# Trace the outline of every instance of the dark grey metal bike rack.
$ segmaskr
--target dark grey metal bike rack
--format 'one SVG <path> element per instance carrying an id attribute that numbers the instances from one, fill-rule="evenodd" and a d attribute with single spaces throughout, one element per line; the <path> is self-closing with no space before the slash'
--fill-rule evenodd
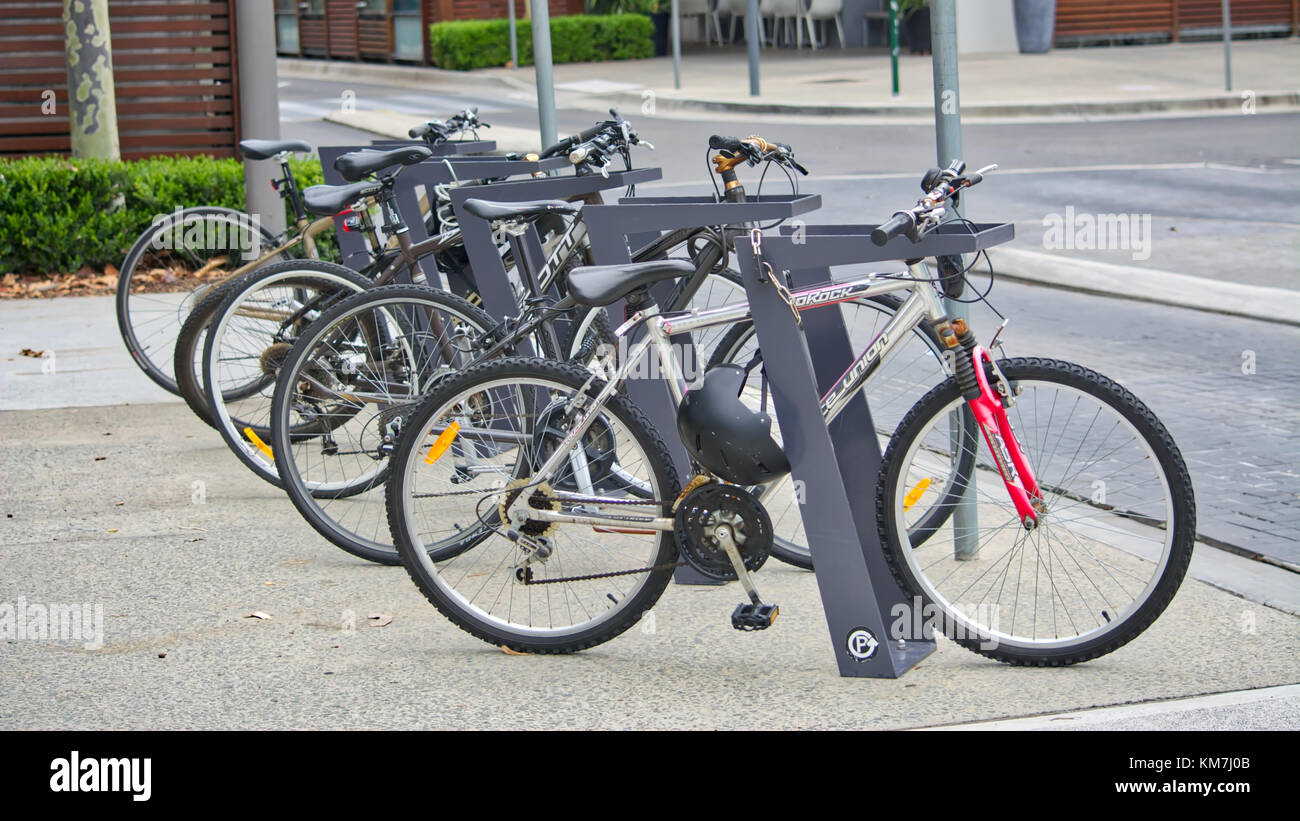
<path id="1" fill-rule="evenodd" d="M 435 157 L 472 155 L 477 154 L 488 154 L 497 150 L 497 143 L 493 140 L 444 141 L 430 147 L 424 141 L 409 139 L 405 140 L 391 139 L 371 140 L 371 147 L 378 148 L 390 148 L 408 145 L 425 145 L 433 151 Z"/>
<path id="2" fill-rule="evenodd" d="M 804 484 L 801 512 L 840 673 L 845 676 L 897 678 L 936 649 L 931 632 L 914 635 L 913 627 L 921 621 L 914 602 L 898 585 L 886 563 L 879 537 L 875 501 L 882 457 L 876 435 L 861 436 L 861 431 L 875 431 L 866 397 L 859 393 L 829 427 L 824 423 L 819 400 L 856 357 L 839 311 L 803 311 L 803 332 L 771 281 L 759 282 L 751 245 L 739 242 L 736 246 L 773 401 L 794 478 Z M 785 236 L 764 235 L 761 252 L 777 277 L 788 276 L 792 291 L 831 281 L 831 267 L 875 262 L 971 253 L 1013 238 L 1010 224 L 977 224 L 974 235 L 966 225 L 945 225 L 916 243 L 899 236 L 880 248 L 869 241 L 874 225 L 781 227 Z M 900 643 L 891 628 L 905 618 L 906 640 Z M 838 472 L 824 469 L 836 463 Z"/>
<path id="3" fill-rule="evenodd" d="M 566 157 L 549 158 L 545 160 L 511 160 L 501 157 L 457 156 L 436 156 L 424 162 L 404 168 L 395 181 L 394 191 L 400 213 L 407 225 L 412 242 L 417 243 L 428 238 L 416 188 L 423 186 L 429 193 L 434 186 L 462 180 L 493 179 L 555 170 L 571 166 Z M 336 236 L 344 264 L 357 270 L 369 262 L 369 254 L 361 234 L 343 231 L 342 218 L 336 218 Z M 334 161 L 342 154 L 371 149 L 371 145 L 351 146 L 322 146 L 318 148 L 325 184 L 337 185 L 347 182 L 334 168 Z M 420 261 L 421 269 L 430 282 L 446 285 L 431 255 Z"/>
<path id="4" fill-rule="evenodd" d="M 607 177 L 596 174 L 547 177 L 456 187 L 450 193 L 452 206 L 460 225 L 476 287 L 482 299 L 482 307 L 496 319 L 518 315 L 518 305 L 501 257 L 493 240 L 491 227 L 487 222 L 464 212 L 465 200 L 473 198 L 505 203 L 545 199 L 568 199 L 659 179 L 663 172 L 657 168 L 644 168 L 611 172 Z M 534 226 L 529 225 L 522 235 L 515 239 L 516 246 L 525 245 L 532 260 L 544 260 L 544 249 Z M 566 156 L 559 161 L 571 167 Z"/>
<path id="5" fill-rule="evenodd" d="M 624 264 L 631 261 L 631 245 L 661 231 L 705 226 L 742 225 L 748 222 L 781 220 L 816 209 L 820 204 L 820 195 L 793 196 L 752 197 L 747 203 L 718 203 L 708 196 L 622 198 L 617 205 L 587 205 L 583 211 L 595 263 L 600 264 Z M 628 395 L 646 414 L 668 444 L 679 476 L 683 482 L 689 480 L 690 460 L 676 433 L 676 408 L 664 379 L 636 379 L 628 382 Z M 718 584 L 685 565 L 676 572 L 675 581 L 680 584 Z M 617 327 L 623 320 L 622 301 L 608 307 L 612 326 Z M 666 282 L 654 292 L 663 305 L 676 283 Z M 689 335 L 674 338 L 676 344 L 691 350 L 691 358 L 695 359 Z"/>

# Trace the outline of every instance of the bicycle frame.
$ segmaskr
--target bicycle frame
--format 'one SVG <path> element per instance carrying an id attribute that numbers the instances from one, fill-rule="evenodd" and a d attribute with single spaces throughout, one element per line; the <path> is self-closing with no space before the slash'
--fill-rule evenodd
<path id="1" fill-rule="evenodd" d="M 942 325 L 948 318 L 941 299 L 928 285 L 932 278 L 927 263 L 921 260 L 908 266 L 908 276 L 882 279 L 879 273 L 791 293 L 791 304 L 799 311 L 906 289 L 911 292 L 894 316 L 819 401 L 827 423 L 833 421 L 865 383 L 878 364 L 892 354 L 909 330 L 923 320 Z M 670 343 L 670 334 L 687 332 L 748 319 L 751 313 L 747 303 L 739 302 L 713 309 L 663 314 L 653 305 L 630 318 L 614 332 L 621 337 L 644 323 L 646 335 L 633 346 L 620 368 L 611 368 L 616 352 L 610 352 L 600 364 L 610 378 L 592 401 L 580 404 L 580 412 L 567 435 L 556 445 L 554 453 L 533 475 L 549 477 L 572 457 L 575 445 L 642 356 L 653 347 L 675 403 L 680 404 L 685 394 L 685 380 Z M 530 509 L 527 514 L 530 519 L 601 526 L 616 522 L 671 532 L 675 524 L 672 517 L 660 517 L 576 514 Z M 555 490 L 557 498 L 578 503 L 598 504 L 605 500 L 595 496 Z"/>

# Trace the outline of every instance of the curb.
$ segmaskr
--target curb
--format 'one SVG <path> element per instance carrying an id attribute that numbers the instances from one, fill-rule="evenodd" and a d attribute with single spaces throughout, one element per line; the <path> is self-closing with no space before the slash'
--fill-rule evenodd
<path id="1" fill-rule="evenodd" d="M 385 84 L 456 93 L 472 90 L 497 91 L 533 91 L 535 86 L 519 77 L 475 71 L 457 72 L 428 67 L 376 65 L 295 58 L 279 58 L 276 65 L 281 76 Z M 1244 102 L 1240 94 L 1222 94 L 1107 101 L 1067 101 L 1044 103 L 963 103 L 962 116 L 967 119 L 1024 118 L 1079 118 L 1150 114 L 1171 114 L 1205 112 L 1238 112 Z M 670 111 L 809 116 L 903 118 L 933 118 L 933 105 L 904 105 L 808 104 L 676 96 L 657 92 L 656 107 Z M 1300 108 L 1300 90 L 1256 91 L 1254 101 L 1255 110 Z M 642 89 L 588 95 L 608 100 L 625 107 L 642 105 Z"/>
<path id="2" fill-rule="evenodd" d="M 1233 113 L 1239 112 L 1244 101 L 1240 95 L 1220 94 L 1207 96 L 1145 99 L 1141 100 L 1035 103 L 962 103 L 961 110 L 963 120 L 1026 118 L 1069 118 L 1080 119 L 1142 114 L 1172 115 L 1210 112 Z M 868 117 L 910 119 L 933 119 L 933 105 L 899 105 L 801 104 L 666 96 L 658 93 L 655 99 L 656 108 L 673 111 L 734 113 L 775 115 Z M 1254 100 L 1255 109 L 1287 109 L 1300 107 L 1300 90 L 1256 93 Z M 641 105 L 642 91 L 622 91 L 603 95 L 625 105 Z"/>
<path id="3" fill-rule="evenodd" d="M 1300 291 L 1227 282 L 1172 272 L 1077 259 L 1015 248 L 1002 248 L 989 251 L 989 257 L 996 276 L 1008 280 L 1032 283 L 1104 296 L 1135 300 L 1296 326 L 1300 326 Z"/>

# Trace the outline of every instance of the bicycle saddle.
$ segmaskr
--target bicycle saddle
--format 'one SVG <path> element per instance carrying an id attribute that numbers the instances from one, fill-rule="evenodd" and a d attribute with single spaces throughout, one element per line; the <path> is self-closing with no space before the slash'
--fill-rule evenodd
<path id="1" fill-rule="evenodd" d="M 382 190 L 382 185 L 370 182 L 361 182 L 345 185 L 317 185 L 309 187 L 302 192 L 303 205 L 305 210 L 315 215 L 331 215 L 342 211 L 361 198 L 377 193 Z"/>
<path id="2" fill-rule="evenodd" d="M 473 216 L 489 221 L 497 221 L 516 220 L 541 216 L 551 213 L 578 214 L 581 210 L 581 204 L 559 200 L 544 200 L 517 202 L 494 202 L 478 199 L 467 199 L 464 204 L 465 211 Z"/>
<path id="3" fill-rule="evenodd" d="M 663 280 L 683 277 L 695 273 L 695 266 L 688 261 L 670 259 L 624 264 L 576 267 L 568 275 L 569 295 L 579 304 L 595 306 L 605 306 L 641 287 Z"/>
<path id="4" fill-rule="evenodd" d="M 413 165 L 431 157 L 433 152 L 427 147 L 420 145 L 408 145 L 384 151 L 364 150 L 341 155 L 334 161 L 334 168 L 347 180 L 356 181 L 393 165 Z"/>
<path id="5" fill-rule="evenodd" d="M 239 147 L 246 158 L 256 160 L 268 159 L 284 151 L 312 153 L 312 148 L 309 143 L 299 140 L 278 140 L 248 139 L 240 142 Z"/>

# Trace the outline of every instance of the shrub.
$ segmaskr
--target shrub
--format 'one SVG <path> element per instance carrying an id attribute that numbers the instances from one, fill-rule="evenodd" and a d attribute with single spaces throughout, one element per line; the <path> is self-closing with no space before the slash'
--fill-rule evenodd
<path id="1" fill-rule="evenodd" d="M 119 264 L 136 238 L 150 225 L 155 215 L 170 213 L 178 206 L 212 205 L 244 209 L 243 165 L 236 159 L 161 156 L 137 161 L 116 161 L 48 156 L 0 160 L 0 274 L 74 272 L 85 266 L 96 268 Z M 292 166 L 302 188 L 324 181 L 318 160 L 294 158 Z"/>
<path id="2" fill-rule="evenodd" d="M 653 23 L 643 14 L 557 16 L 551 19 L 552 58 L 554 63 L 565 63 L 647 58 L 653 56 Z M 466 20 L 432 24 L 430 32 L 430 45 L 433 62 L 444 69 L 459 70 L 503 66 L 509 61 L 509 26 L 507 20 Z M 517 26 L 518 47 L 521 66 L 533 63 L 531 26 L 522 20 Z"/>

